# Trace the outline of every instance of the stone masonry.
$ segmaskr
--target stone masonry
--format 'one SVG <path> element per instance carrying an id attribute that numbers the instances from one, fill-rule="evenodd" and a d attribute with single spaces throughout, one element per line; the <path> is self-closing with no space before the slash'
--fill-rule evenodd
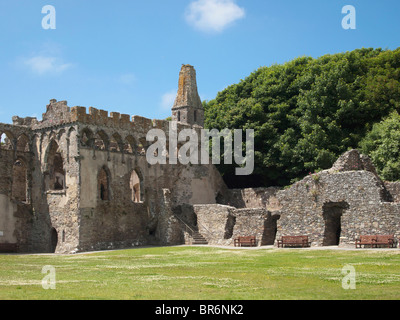
<path id="1" fill-rule="evenodd" d="M 400 238 L 400 182 L 382 182 L 369 158 L 352 149 L 342 155 L 331 169 L 310 175 L 287 188 L 228 189 L 216 168 L 212 164 L 148 163 L 146 155 L 151 145 L 146 134 L 152 129 L 160 129 L 166 134 L 167 144 L 164 155 L 169 161 L 171 152 L 176 153 L 177 149 L 169 148 L 169 131 L 172 121 L 155 120 L 96 109 L 77 106 L 70 108 L 66 102 L 52 99 L 41 119 L 13 117 L 13 124 L 0 124 L 0 244 L 18 243 L 20 252 L 47 252 L 70 253 L 148 245 L 171 245 L 191 243 L 195 236 L 213 245 L 233 245 L 236 236 L 256 236 L 258 245 L 274 245 L 282 235 L 308 235 L 313 246 L 341 246 L 354 245 L 355 238 L 362 234 L 392 234 Z M 204 124 L 204 111 L 197 91 L 196 72 L 191 65 L 183 65 L 179 76 L 177 96 L 172 111 L 172 119 L 178 130 L 191 129 L 199 133 Z"/>
<path id="2" fill-rule="evenodd" d="M 168 140 L 170 121 L 154 120 L 106 111 L 90 107 L 88 113 L 85 107 L 69 107 L 66 102 L 53 99 L 47 106 L 42 119 L 13 117 L 13 124 L 0 124 L 1 147 L 0 152 L 0 243 L 18 243 L 21 252 L 45 252 L 72 253 L 82 251 L 129 247 L 147 244 L 180 244 L 184 238 L 176 235 L 178 223 L 171 213 L 171 208 L 183 203 L 190 205 L 210 203 L 216 203 L 216 197 L 227 188 L 217 170 L 211 165 L 160 164 L 150 165 L 146 159 L 146 153 L 151 143 L 146 138 L 148 131 L 155 128 L 163 130 Z M 184 107 L 187 112 L 198 112 L 196 131 L 203 125 L 203 110 L 198 98 L 194 67 L 184 65 L 180 74 L 179 87 L 176 101 L 182 104 L 195 103 Z M 177 124 L 177 131 L 192 127 L 191 122 L 184 117 Z"/>

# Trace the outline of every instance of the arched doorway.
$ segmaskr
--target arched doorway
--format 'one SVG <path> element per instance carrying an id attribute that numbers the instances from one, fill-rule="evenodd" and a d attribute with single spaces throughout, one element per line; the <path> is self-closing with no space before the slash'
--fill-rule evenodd
<path id="1" fill-rule="evenodd" d="M 343 201 L 341 202 L 330 202 L 324 203 L 323 208 L 323 217 L 325 225 L 324 235 L 323 242 L 323 246 L 336 246 L 340 244 L 341 228 L 341 220 L 343 212 L 349 208 L 349 204 Z"/>

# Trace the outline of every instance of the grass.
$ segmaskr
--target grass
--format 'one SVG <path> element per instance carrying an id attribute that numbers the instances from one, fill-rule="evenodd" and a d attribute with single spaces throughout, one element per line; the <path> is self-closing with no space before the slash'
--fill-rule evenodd
<path id="1" fill-rule="evenodd" d="M 320 250 L 298 249 L 262 249 L 256 250 L 179 246 L 177 247 L 155 247 L 72 255 L 0 255 L 0 299 L 4 300 L 89 299 L 124 300 L 128 299 L 145 300 L 225 300 L 236 299 L 240 300 L 279 299 L 358 299 L 400 299 L 400 250 Z M 356 290 L 346 290 L 342 288 L 342 267 L 348 264 L 354 266 L 356 273 Z M 46 265 L 54 266 L 56 271 L 56 290 L 42 289 L 42 268 Z"/>

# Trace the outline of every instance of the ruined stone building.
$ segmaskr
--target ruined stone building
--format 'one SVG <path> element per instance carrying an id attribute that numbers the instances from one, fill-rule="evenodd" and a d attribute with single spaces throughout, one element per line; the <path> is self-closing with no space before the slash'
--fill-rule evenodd
<path id="1" fill-rule="evenodd" d="M 149 130 L 156 128 L 163 130 L 168 137 L 171 122 L 164 120 L 154 120 L 91 108 L 69 107 L 66 101 L 50 100 L 42 119 L 13 117 L 13 124 L 0 124 L 1 147 L 0 152 L 0 243 L 18 243 L 20 252 L 50 252 L 65 253 L 130 247 L 149 244 L 166 245 L 189 243 L 201 243 L 233 245 L 233 239 L 239 235 L 256 235 L 258 245 L 273 245 L 281 235 L 309 235 L 313 245 L 346 245 L 354 243 L 355 237 L 361 234 L 376 233 L 400 235 L 400 183 L 382 183 L 368 159 L 354 150 L 343 155 L 331 169 L 306 178 L 286 189 L 268 188 L 228 190 L 220 174 L 212 164 L 148 164 L 146 153 L 151 143 L 145 139 Z M 172 119 L 178 122 L 177 131 L 187 128 L 198 130 L 204 125 L 204 111 L 197 91 L 196 74 L 193 66 L 183 65 L 179 77 L 178 93 L 172 109 Z"/>
<path id="2" fill-rule="evenodd" d="M 66 101 L 51 100 L 42 119 L 13 117 L 13 124 L 0 124 L 1 145 L 0 160 L 0 243 L 18 243 L 20 252 L 55 252 L 66 253 L 91 250 L 127 247 L 146 244 L 170 244 L 170 225 L 178 223 L 166 206 L 172 203 L 193 204 L 215 203 L 217 194 L 224 185 L 223 180 L 213 165 L 149 164 L 146 160 L 146 151 L 150 144 L 145 138 L 149 130 L 155 128 L 162 129 L 168 137 L 169 121 L 155 120 L 100 110 L 90 107 L 88 113 L 85 107 L 68 107 Z M 195 69 L 185 64 L 182 68 L 179 78 L 179 89 L 173 109 L 173 117 L 180 122 L 177 129 L 201 127 L 204 120 L 204 112 L 197 90 Z"/>

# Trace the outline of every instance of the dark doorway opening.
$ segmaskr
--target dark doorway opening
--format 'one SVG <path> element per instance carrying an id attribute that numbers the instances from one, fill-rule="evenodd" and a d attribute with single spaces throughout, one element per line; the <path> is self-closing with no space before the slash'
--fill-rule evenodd
<path id="1" fill-rule="evenodd" d="M 324 233 L 323 246 L 332 246 L 339 245 L 340 241 L 341 231 L 341 220 L 343 212 L 349 208 L 348 202 L 328 202 L 323 205 L 323 217 L 325 224 L 325 229 Z"/>
<path id="2" fill-rule="evenodd" d="M 264 221 L 264 230 L 261 241 L 261 245 L 274 245 L 276 237 L 277 231 L 277 221 L 279 220 L 280 216 L 281 215 L 273 214 L 275 215 L 269 214 L 268 218 Z"/>
<path id="3" fill-rule="evenodd" d="M 55 228 L 52 228 L 51 231 L 51 252 L 54 253 L 55 253 L 57 247 L 58 241 L 58 234 Z"/>

